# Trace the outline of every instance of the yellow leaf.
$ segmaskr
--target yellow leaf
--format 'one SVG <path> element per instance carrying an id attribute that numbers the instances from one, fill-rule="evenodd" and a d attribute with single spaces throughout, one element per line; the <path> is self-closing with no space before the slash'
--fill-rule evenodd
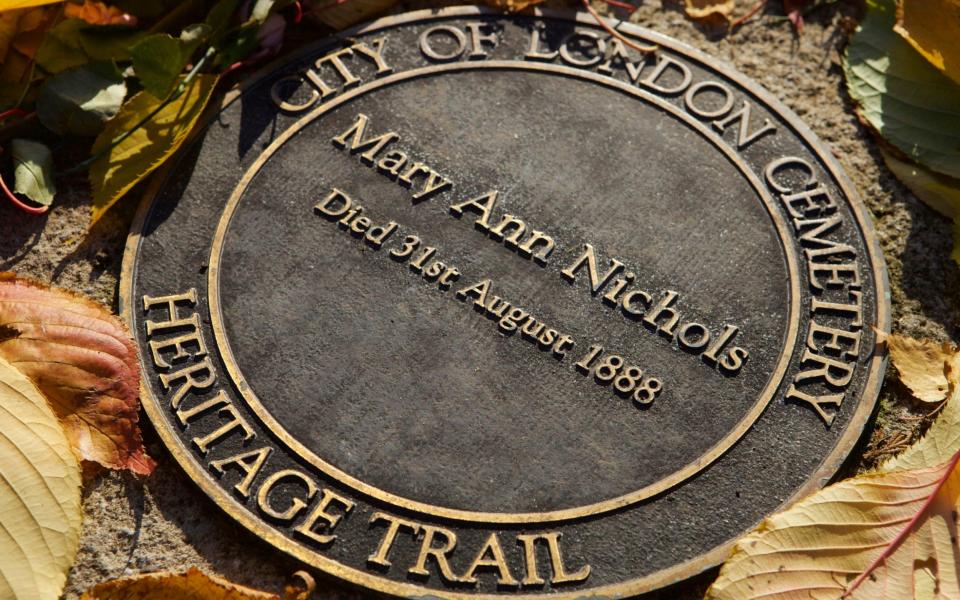
<path id="1" fill-rule="evenodd" d="M 544 0 L 485 0 L 486 4 L 494 8 L 510 13 L 515 13 L 520 12 L 530 7 L 544 2 Z"/>
<path id="2" fill-rule="evenodd" d="M 62 2 L 64 0 L 0 0 L 0 11 L 5 11 L 9 10 L 54 4 Z"/>
<path id="3" fill-rule="evenodd" d="M 892 333 L 889 336 L 880 336 L 881 340 L 886 342 L 892 361 L 900 376 L 900 380 L 908 387 L 916 398 L 922 401 L 935 403 L 943 401 L 950 389 L 944 372 L 945 364 L 958 351 L 953 344 L 946 342 L 937 342 L 929 340 L 918 340 Z"/>
<path id="4" fill-rule="evenodd" d="M 929 428 L 921 440 L 900 454 L 880 466 L 880 470 L 885 471 L 916 469 L 943 462 L 960 450 L 960 352 L 950 356 L 944 369 L 945 376 L 950 386 L 950 395 L 936 420 Z"/>
<path id="5" fill-rule="evenodd" d="M 31 381 L 0 357 L 0 598 L 23 600 L 54 600 L 60 596 L 70 567 L 76 557 L 81 521 L 80 468 L 61 427 L 45 399 Z"/>
<path id="6" fill-rule="evenodd" d="M 315 8 L 308 14 L 311 18 L 337 30 L 342 29 L 359 22 L 367 20 L 385 11 L 399 0 L 348 0 L 344 1 L 330 0 L 317 3 Z"/>
<path id="7" fill-rule="evenodd" d="M 840 482 L 824 489 L 787 510 L 765 520 L 758 529 L 741 540 L 705 597 L 709 600 L 792 600 L 801 598 L 866 600 L 953 599 L 960 597 L 957 566 L 960 562 L 960 547 L 956 542 L 956 512 L 960 505 L 960 472 L 957 468 L 960 452 L 941 465 L 913 470 L 875 473 Z M 931 588 L 937 591 L 934 595 L 916 596 Z"/>
<path id="8" fill-rule="evenodd" d="M 956 218 L 960 213 L 960 180 L 949 176 L 934 172 L 912 162 L 901 160 L 881 144 L 879 147 L 885 163 L 892 173 L 920 200 L 941 214 L 950 218 Z"/>
<path id="9" fill-rule="evenodd" d="M 719 21 L 726 22 L 735 7 L 735 0 L 684 0 L 685 13 L 689 18 L 700 21 Z"/>
<path id="10" fill-rule="evenodd" d="M 897 8 L 897 22 L 894 29 L 934 66 L 956 82 L 960 83 L 960 12 L 960 0 L 899 0 Z"/>
<path id="11" fill-rule="evenodd" d="M 279 600 L 279 596 L 238 585 L 217 577 L 209 576 L 194 567 L 183 573 L 160 572 L 142 575 L 100 583 L 84 593 L 80 600 L 274 600 Z"/>
<path id="12" fill-rule="evenodd" d="M 113 142 L 159 108 L 162 102 L 147 92 L 140 92 L 124 104 L 117 115 L 108 122 L 103 132 L 97 138 L 91 151 L 94 156 L 106 152 L 91 165 L 90 176 L 94 191 L 93 222 L 97 221 L 115 202 L 137 183 L 157 168 L 179 148 L 202 113 L 216 85 L 217 75 L 198 75 L 188 86 L 184 93 L 161 109 L 142 126 L 111 149 L 106 151 Z"/>

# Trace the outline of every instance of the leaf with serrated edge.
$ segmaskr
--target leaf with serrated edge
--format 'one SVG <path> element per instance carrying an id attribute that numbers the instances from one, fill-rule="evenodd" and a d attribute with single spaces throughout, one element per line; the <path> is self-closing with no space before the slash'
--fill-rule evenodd
<path id="1" fill-rule="evenodd" d="M 203 111 L 216 85 L 217 75 L 199 75 L 188 86 L 183 94 L 163 107 L 143 126 L 138 129 L 95 161 L 90 168 L 90 177 L 94 190 L 93 217 L 94 223 L 124 194 L 137 183 L 157 168 L 180 147 Z M 161 101 L 148 93 L 140 92 L 124 104 L 115 118 L 110 121 L 95 141 L 92 151 L 94 155 L 106 150 L 114 140 L 134 126 L 160 106 Z"/>
<path id="2" fill-rule="evenodd" d="M 930 64 L 893 30 L 895 14 L 893 0 L 871 0 L 865 18 L 849 43 L 844 60 L 844 69 L 848 90 L 863 118 L 887 140 L 910 158 L 932 170 L 960 179 L 960 86 Z"/>
<path id="3" fill-rule="evenodd" d="M 945 399 L 949 389 L 948 381 L 944 373 L 944 365 L 956 352 L 954 345 L 947 342 L 937 342 L 930 340 L 919 340 L 896 334 L 886 336 L 880 335 L 880 339 L 886 343 L 893 364 L 899 373 L 901 382 L 907 386 L 916 398 L 924 402 L 937 403 Z"/>
<path id="4" fill-rule="evenodd" d="M 128 469 L 139 474 L 150 474 L 155 463 L 145 454 L 138 425 L 140 376 L 136 349 L 126 328 L 119 319 L 103 307 L 84 298 L 7 275 L 0 277 L 0 355 L 18 368 L 43 391 L 62 423 L 67 436 L 79 457 L 114 469 Z"/>
<path id="5" fill-rule="evenodd" d="M 950 395 L 937 418 L 927 431 L 921 440 L 900 454 L 881 465 L 880 469 L 885 471 L 914 469 L 942 462 L 960 450 L 960 353 L 956 353 L 949 357 L 944 368 L 945 377 L 950 383 Z"/>
<path id="6" fill-rule="evenodd" d="M 960 36 L 960 0 L 899 0 L 895 30 L 931 63 L 956 82 L 960 83 L 960 45 L 957 40 Z"/>
<path id="7" fill-rule="evenodd" d="M 209 576 L 194 567 L 183 573 L 175 573 L 163 572 L 146 574 L 100 583 L 83 594 L 80 600 L 166 600 L 174 598 L 178 600 L 280 600 L 279 596 L 238 585 L 217 577 Z"/>
<path id="8" fill-rule="evenodd" d="M 918 589 L 934 587 L 938 593 L 927 598 L 946 600 L 960 597 L 957 566 L 960 562 L 960 548 L 956 543 L 956 513 L 960 499 L 960 473 L 957 468 L 960 452 L 941 465 L 913 470 L 869 474 L 832 485 L 764 521 L 757 530 L 740 540 L 706 597 L 710 600 L 792 600 L 800 598 L 871 600 L 913 600 Z M 934 585 L 922 582 L 934 574 Z"/>
<path id="9" fill-rule="evenodd" d="M 81 523 L 80 468 L 60 425 L 41 393 L 29 379 L 0 357 L 0 598 L 22 600 L 54 600 L 60 596 L 77 551 Z"/>

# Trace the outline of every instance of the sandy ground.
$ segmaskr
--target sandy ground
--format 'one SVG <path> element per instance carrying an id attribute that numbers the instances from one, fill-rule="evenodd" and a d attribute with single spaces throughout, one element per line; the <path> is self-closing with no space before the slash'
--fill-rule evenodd
<path id="1" fill-rule="evenodd" d="M 851 10 L 827 7 L 812 14 L 800 38 L 773 9 L 731 36 L 687 22 L 674 3 L 646 0 L 630 20 L 686 42 L 728 62 L 769 89 L 809 124 L 845 167 L 874 216 L 876 229 L 888 264 L 892 288 L 894 329 L 906 334 L 944 339 L 955 337 L 958 320 L 958 268 L 949 258 L 952 243 L 951 224 L 914 198 L 884 167 L 876 145 L 854 116 L 843 82 L 839 56 L 845 37 L 841 24 Z M 84 487 L 85 518 L 79 556 L 70 576 L 66 597 L 72 598 L 99 581 L 140 572 L 183 568 L 194 565 L 244 584 L 276 592 L 299 565 L 248 534 L 215 507 L 176 466 L 148 424 L 143 426 L 149 452 L 160 463 L 154 475 L 144 481 L 123 473 L 103 473 Z M 0 202 L 0 270 L 10 270 L 89 295 L 116 308 L 122 248 L 138 197 L 136 191 L 88 233 L 89 195 L 84 178 L 63 182 L 55 209 L 42 217 L 28 216 Z M 897 381 L 888 375 L 876 428 L 851 461 L 848 471 L 869 468 L 881 449 L 895 440 L 897 432 L 916 436 L 917 422 L 902 418 L 921 413 Z M 708 572 L 697 580 L 658 596 L 662 598 L 698 598 L 716 573 Z M 366 597 L 323 580 L 315 597 L 341 599 Z"/>

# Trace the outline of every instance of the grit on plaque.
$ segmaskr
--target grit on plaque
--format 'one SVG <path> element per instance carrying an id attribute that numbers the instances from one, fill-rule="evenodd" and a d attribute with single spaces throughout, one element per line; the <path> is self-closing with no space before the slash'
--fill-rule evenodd
<path id="1" fill-rule="evenodd" d="M 168 448 L 193 480 L 233 518 L 264 540 L 334 578 L 393 595 L 442 598 L 631 596 L 660 588 L 723 562 L 734 540 L 781 506 L 826 484 L 852 450 L 874 408 L 884 364 L 875 351 L 875 331 L 890 328 L 886 276 L 869 217 L 837 163 L 798 118 L 766 91 L 722 63 L 656 33 L 623 24 L 618 31 L 649 50 L 640 54 L 589 19 L 551 13 L 510 17 L 474 8 L 417 12 L 384 19 L 297 54 L 232 95 L 153 188 L 128 239 L 121 292 L 125 315 L 140 343 L 146 410 Z"/>

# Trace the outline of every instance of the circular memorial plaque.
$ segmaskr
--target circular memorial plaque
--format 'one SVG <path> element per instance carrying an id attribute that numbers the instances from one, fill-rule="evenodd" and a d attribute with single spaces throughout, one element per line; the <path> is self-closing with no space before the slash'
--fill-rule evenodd
<path id="1" fill-rule="evenodd" d="M 231 516 L 269 543 L 336 577 L 391 594 L 423 597 L 632 595 L 659 588 L 721 562 L 733 540 L 780 506 L 828 482 L 858 438 L 875 405 L 884 363 L 875 353 L 875 330 L 889 328 L 886 276 L 867 214 L 835 162 L 800 121 L 766 92 L 728 67 L 666 37 L 632 26 L 619 29 L 648 51 L 631 49 L 591 21 L 545 13 L 520 17 L 465 8 L 414 13 L 378 21 L 298 54 L 231 97 L 161 178 L 140 212 L 127 246 L 122 291 L 124 312 L 139 342 L 146 383 L 143 402 L 163 441 L 196 483 Z"/>

